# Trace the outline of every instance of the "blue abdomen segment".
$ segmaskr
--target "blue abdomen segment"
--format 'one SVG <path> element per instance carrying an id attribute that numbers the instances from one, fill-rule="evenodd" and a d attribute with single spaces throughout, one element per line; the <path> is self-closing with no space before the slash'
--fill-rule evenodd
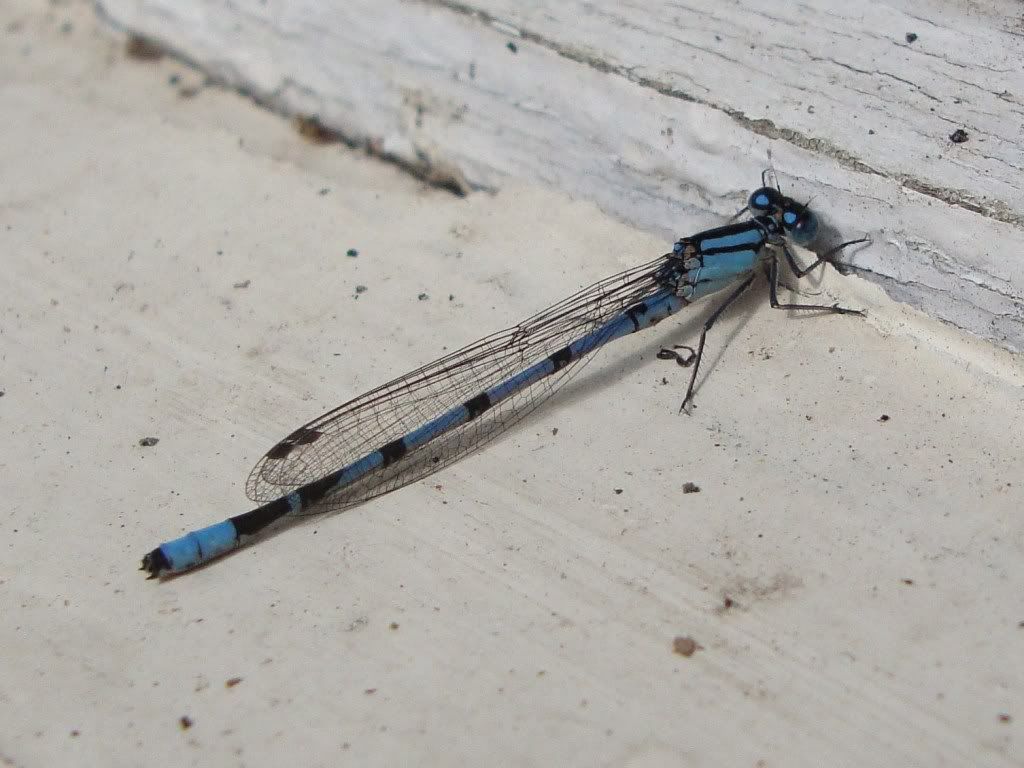
<path id="1" fill-rule="evenodd" d="M 239 542 L 239 535 L 233 523 L 229 520 L 191 532 L 180 538 L 161 544 L 157 549 L 166 563 L 163 570 L 171 573 L 175 573 L 190 569 L 206 561 L 224 554 L 237 546 Z"/>
<path id="2" fill-rule="evenodd" d="M 438 436 L 464 423 L 469 420 L 469 412 L 465 405 L 461 405 L 450 410 L 419 428 L 408 434 L 402 439 L 407 451 L 421 446 Z"/>
<path id="3" fill-rule="evenodd" d="M 555 365 L 550 357 L 531 366 L 512 377 L 489 389 L 485 393 L 489 406 L 493 406 L 538 381 L 555 372 Z"/>

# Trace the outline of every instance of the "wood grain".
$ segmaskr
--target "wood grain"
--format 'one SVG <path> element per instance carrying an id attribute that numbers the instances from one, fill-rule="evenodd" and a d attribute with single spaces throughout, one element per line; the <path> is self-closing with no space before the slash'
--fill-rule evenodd
<path id="1" fill-rule="evenodd" d="M 350 142 L 366 146 L 432 180 L 460 189 L 495 189 L 511 177 L 543 183 L 575 197 L 590 199 L 621 219 L 669 238 L 719 222 L 738 208 L 766 165 L 773 164 L 787 190 L 810 199 L 845 236 L 871 235 L 874 244 L 851 257 L 860 274 L 881 284 L 891 295 L 949 323 L 1014 350 L 1024 349 L 1024 27 L 1019 2 L 774 3 L 740 0 L 729 2 L 568 2 L 341 0 L 250 5 L 192 0 L 102 0 L 99 7 L 114 22 L 149 37 L 228 84 L 287 114 L 312 115 Z M 959 129 L 967 135 L 961 144 L 949 138 Z"/>

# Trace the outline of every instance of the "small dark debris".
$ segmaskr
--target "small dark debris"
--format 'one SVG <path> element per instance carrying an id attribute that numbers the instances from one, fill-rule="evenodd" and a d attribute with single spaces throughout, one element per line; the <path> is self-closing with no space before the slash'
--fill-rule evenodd
<path id="1" fill-rule="evenodd" d="M 340 139 L 338 134 L 323 124 L 317 116 L 297 116 L 294 120 L 294 124 L 297 131 L 301 137 L 315 144 L 323 144 L 338 142 Z"/>
<path id="2" fill-rule="evenodd" d="M 318 193 L 320 196 L 324 196 L 330 193 L 330 188 L 326 187 L 319 189 Z"/>
<path id="3" fill-rule="evenodd" d="M 179 725 L 182 731 L 187 730 L 192 727 L 193 721 L 189 716 L 184 715 L 179 718 Z"/>
<path id="4" fill-rule="evenodd" d="M 725 609 L 729 609 L 735 606 L 734 600 L 730 597 L 726 596 L 723 601 L 723 606 Z"/>
<path id="5" fill-rule="evenodd" d="M 902 581 L 902 583 L 909 586 L 914 585 L 914 580 L 909 578 L 904 578 L 900 580 Z"/>
<path id="6" fill-rule="evenodd" d="M 957 129 L 951 134 L 950 134 L 949 138 L 952 142 L 957 144 L 966 142 L 969 138 L 968 133 L 963 129 Z"/>
<path id="7" fill-rule="evenodd" d="M 551 433 L 553 437 L 557 435 L 559 430 L 558 429 L 557 427 L 553 428 L 552 429 Z"/>
<path id="8" fill-rule="evenodd" d="M 5 391 L 0 390 L 0 397 L 3 397 L 5 395 Z"/>
<path id="9" fill-rule="evenodd" d="M 698 493 L 702 490 L 699 486 L 692 482 L 687 482 L 683 484 L 682 489 L 684 494 Z"/>
<path id="10" fill-rule="evenodd" d="M 153 437 L 145 437 L 139 440 L 139 445 L 143 447 L 151 447 L 157 445 L 159 441 L 159 438 Z"/>
<path id="11" fill-rule="evenodd" d="M 374 688 L 368 688 L 363 691 L 367 695 L 372 695 L 376 693 L 378 689 Z"/>
<path id="12" fill-rule="evenodd" d="M 417 297 L 419 301 L 424 301 L 429 299 L 429 295 L 426 293 L 419 293 Z"/>
<path id="13" fill-rule="evenodd" d="M 245 289 L 251 286 L 251 279 L 245 279 L 245 280 L 233 283 L 233 288 L 238 289 Z"/>
<path id="14" fill-rule="evenodd" d="M 868 132 L 869 135 L 874 135 L 875 133 L 876 132 L 872 129 L 869 129 Z"/>
<path id="15" fill-rule="evenodd" d="M 508 41 L 506 48 L 513 53 L 518 53 L 518 47 L 514 41 Z"/>
<path id="16" fill-rule="evenodd" d="M 1010 714 L 1004 713 L 1000 713 L 998 716 L 999 722 L 1004 723 L 1009 723 L 1013 720 Z"/>
<path id="17" fill-rule="evenodd" d="M 60 27 L 60 31 L 62 34 L 69 35 L 73 30 L 73 23 L 70 21 L 64 21 Z"/>
<path id="18" fill-rule="evenodd" d="M 138 60 L 153 61 L 163 58 L 164 54 L 163 48 L 156 42 L 140 35 L 131 35 L 126 42 L 125 51 L 127 56 Z"/>
<path id="19" fill-rule="evenodd" d="M 391 622 L 389 626 L 390 629 L 394 631 L 399 629 L 399 624 L 396 622 Z"/>
<path id="20" fill-rule="evenodd" d="M 623 493 L 623 489 L 619 488 L 617 488 L 613 490 L 616 495 L 620 495 Z"/>
<path id="21" fill-rule="evenodd" d="M 225 688 L 232 688 L 238 685 L 242 681 L 242 677 L 233 677 L 225 680 Z"/>
<path id="22" fill-rule="evenodd" d="M 883 423 L 888 421 L 890 420 L 890 416 L 886 414 L 882 414 L 879 418 L 878 421 Z"/>
<path id="23" fill-rule="evenodd" d="M 673 641 L 673 652 L 679 655 L 689 658 L 697 651 L 704 648 L 689 636 L 677 636 Z"/>
<path id="24" fill-rule="evenodd" d="M 448 299 L 450 302 L 454 301 L 455 297 L 454 294 L 449 294 Z"/>
<path id="25" fill-rule="evenodd" d="M 673 349 L 661 348 L 656 355 L 657 359 L 668 360 L 675 360 L 677 364 L 683 367 L 688 367 L 692 365 L 696 358 L 696 352 L 693 348 L 683 345 L 673 345 Z M 688 356 L 684 357 L 678 353 L 679 349 L 687 350 Z"/>
<path id="26" fill-rule="evenodd" d="M 76 738 L 80 735 L 80 731 L 78 729 L 74 729 L 70 731 L 70 735 L 72 738 Z"/>
<path id="27" fill-rule="evenodd" d="M 355 290 L 356 294 L 361 294 L 367 291 L 368 290 L 367 286 L 363 285 L 356 285 Z"/>
<path id="28" fill-rule="evenodd" d="M 357 258 L 359 255 L 359 251 L 354 248 L 349 248 L 346 252 L 346 256 L 350 258 Z"/>
<path id="29" fill-rule="evenodd" d="M 905 33 L 905 39 L 908 44 L 913 43 L 918 39 L 918 34 L 911 32 Z"/>
<path id="30" fill-rule="evenodd" d="M 201 88 L 198 86 L 186 86 L 179 89 L 178 94 L 179 98 L 184 99 L 190 99 L 195 97 L 200 92 Z M 242 146 L 242 139 L 239 137 L 239 146 Z"/>

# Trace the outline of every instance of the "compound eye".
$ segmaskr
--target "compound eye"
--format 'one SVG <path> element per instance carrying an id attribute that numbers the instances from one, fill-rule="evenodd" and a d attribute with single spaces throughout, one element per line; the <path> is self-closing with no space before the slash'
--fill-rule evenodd
<path id="1" fill-rule="evenodd" d="M 783 216 L 784 225 L 793 241 L 800 245 L 806 245 L 812 242 L 818 233 L 818 220 L 815 214 L 807 209 L 798 214 L 792 211 L 786 211 Z"/>
<path id="2" fill-rule="evenodd" d="M 748 202 L 748 206 L 754 213 L 767 213 L 780 205 L 782 199 L 780 193 L 775 189 L 768 187 L 763 187 L 754 191 L 751 195 Z"/>

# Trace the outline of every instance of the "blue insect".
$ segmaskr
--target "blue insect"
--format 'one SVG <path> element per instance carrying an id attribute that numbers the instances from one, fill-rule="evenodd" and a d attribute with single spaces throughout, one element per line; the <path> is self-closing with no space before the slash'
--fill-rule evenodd
<path id="1" fill-rule="evenodd" d="M 708 332 L 722 314 L 754 281 L 759 263 L 767 266 L 770 301 L 772 308 L 846 314 L 862 313 L 836 305 L 782 304 L 777 299 L 780 253 L 796 276 L 801 278 L 841 249 L 867 239 L 848 241 L 826 252 L 807 268 L 800 268 L 786 242 L 810 245 L 818 234 L 818 219 L 808 207 L 784 195 L 764 182 L 748 199 L 750 218 L 679 239 L 669 254 L 602 280 L 514 326 L 488 336 L 372 390 L 316 418 L 281 440 L 258 461 L 247 481 L 246 494 L 261 507 L 160 545 L 144 556 L 141 568 L 153 578 L 189 570 L 236 548 L 243 541 L 288 516 L 317 513 L 352 506 L 421 479 L 486 444 L 538 406 L 579 371 L 592 353 L 616 339 L 651 327 L 703 296 L 732 289 L 706 320 L 696 350 L 686 347 L 660 351 L 659 356 L 693 368 L 681 410 L 691 401 Z"/>

